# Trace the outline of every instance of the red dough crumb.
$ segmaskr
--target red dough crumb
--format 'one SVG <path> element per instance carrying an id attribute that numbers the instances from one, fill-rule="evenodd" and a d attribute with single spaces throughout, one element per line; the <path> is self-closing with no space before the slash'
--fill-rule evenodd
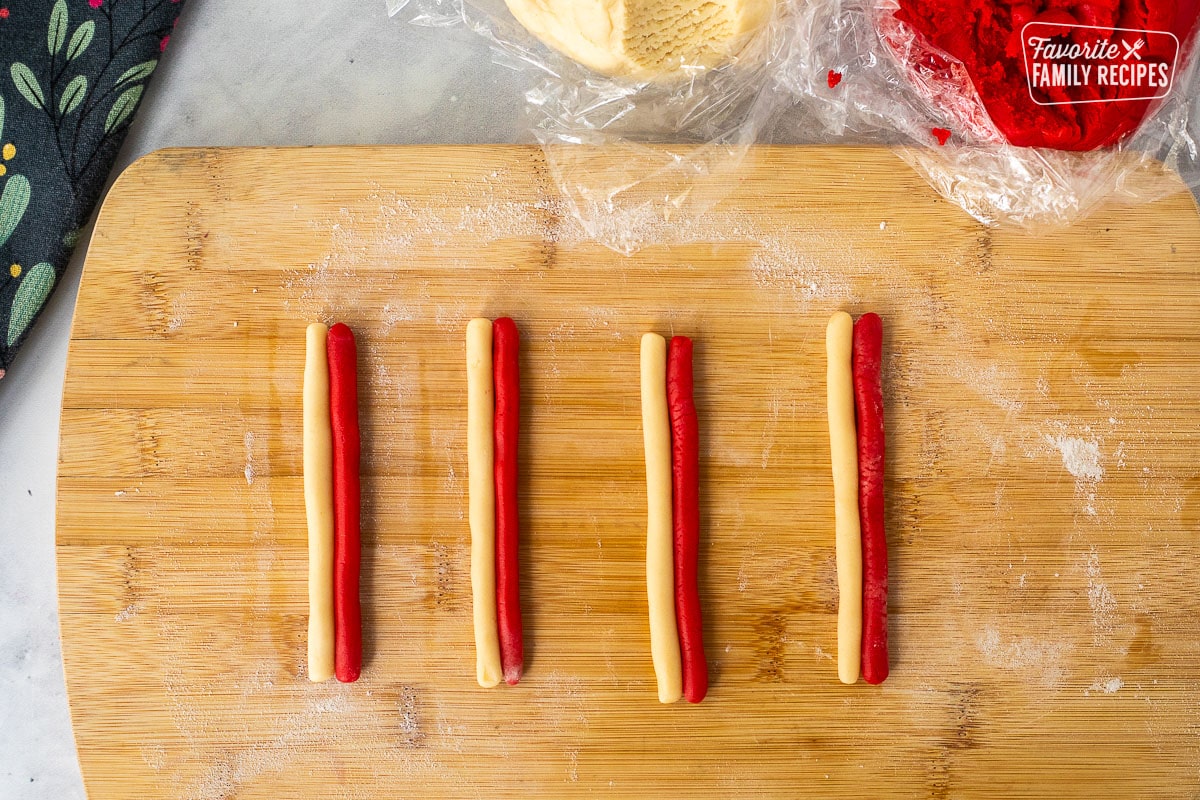
<path id="1" fill-rule="evenodd" d="M 944 128 L 936 127 L 931 130 L 933 136 L 937 139 L 939 146 L 945 146 L 951 135 L 951 131 Z"/>
<path id="2" fill-rule="evenodd" d="M 1028 23 L 1044 23 L 1049 34 L 1080 45 L 1111 34 L 1114 29 L 1173 32 L 1181 44 L 1179 65 L 1186 63 L 1186 48 L 1200 11 L 1200 0 L 1002 0 L 901 0 L 894 17 L 917 32 L 917 45 L 912 51 L 908 68 L 918 74 L 951 78 L 951 69 L 942 53 L 962 63 L 994 126 L 1013 145 L 1082 151 L 1113 145 L 1136 130 L 1151 106 L 1151 100 L 1128 99 L 1147 95 L 1146 87 L 1111 85 L 1092 80 L 1071 86 L 1037 86 L 1030 92 L 1022 32 Z M 1167 51 L 1169 37 L 1151 37 L 1138 63 L 1170 65 L 1172 53 Z"/>
<path id="3" fill-rule="evenodd" d="M 512 318 L 503 317 L 493 322 L 494 419 L 494 473 L 496 508 L 496 559 L 498 632 L 504 678 L 510 686 L 518 683 L 523 671 L 523 629 L 520 607 L 519 578 L 518 444 L 520 425 L 519 332 Z"/>
<path id="4" fill-rule="evenodd" d="M 843 76 L 840 72 L 830 69 L 827 76 L 828 87 L 831 89 L 835 88 L 841 81 Z"/>
<path id="5" fill-rule="evenodd" d="M 354 682 L 359 678 L 362 660 L 360 590 L 360 438 L 357 389 L 357 351 L 353 333 L 345 324 L 337 323 L 328 330 L 326 343 L 329 369 L 330 407 L 333 453 L 334 545 L 334 589 L 335 675 L 339 682 Z"/>

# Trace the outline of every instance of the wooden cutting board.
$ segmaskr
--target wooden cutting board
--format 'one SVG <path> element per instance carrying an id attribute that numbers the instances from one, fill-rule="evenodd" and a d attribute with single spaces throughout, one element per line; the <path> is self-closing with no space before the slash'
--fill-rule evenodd
<path id="1" fill-rule="evenodd" d="M 1146 207 L 1111 207 L 1072 229 L 1042 238 L 986 229 L 935 195 L 890 152 L 875 149 L 761 148 L 752 154 L 728 199 L 704 217 L 639 230 L 652 244 L 628 258 L 586 241 L 554 192 L 539 150 L 516 147 L 164 151 L 136 163 L 109 194 L 90 247 L 71 340 L 63 407 L 57 543 L 63 644 L 76 739 L 91 798 L 662 797 L 1181 798 L 1200 787 L 1200 467 L 1200 216 L 1186 192 Z M 644 578 L 644 489 L 638 391 L 638 336 L 646 330 L 694 336 L 703 445 L 703 603 L 713 690 L 700 706 L 658 704 L 650 664 Z M 822 337 L 829 314 L 875 310 L 885 319 L 892 674 L 884 686 L 841 686 L 835 675 L 835 582 Z M 366 667 L 357 685 L 305 680 L 306 554 L 301 484 L 301 377 L 306 323 L 345 320 L 361 336 Z M 465 491 L 464 325 L 472 315 L 516 317 L 523 333 L 523 596 L 529 658 L 520 686 L 482 690 L 474 682 Z"/>

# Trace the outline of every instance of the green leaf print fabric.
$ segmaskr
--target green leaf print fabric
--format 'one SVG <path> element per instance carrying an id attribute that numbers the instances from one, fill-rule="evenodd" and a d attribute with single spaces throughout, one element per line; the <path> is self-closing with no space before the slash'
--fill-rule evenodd
<path id="1" fill-rule="evenodd" d="M 91 214 L 135 112 L 168 41 L 182 5 L 181 0 L 0 0 L 0 379 L 61 278 L 82 227 Z"/>

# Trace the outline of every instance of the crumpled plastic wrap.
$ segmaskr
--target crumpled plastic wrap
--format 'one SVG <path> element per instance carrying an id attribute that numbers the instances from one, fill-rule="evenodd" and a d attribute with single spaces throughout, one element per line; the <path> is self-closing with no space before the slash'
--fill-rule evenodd
<path id="1" fill-rule="evenodd" d="M 1009 136 L 993 119 L 968 67 L 902 19 L 900 0 L 813 0 L 797 4 L 789 17 L 780 83 L 804 104 L 807 118 L 823 131 L 824 140 L 887 141 L 901 146 L 899 152 L 938 192 L 984 223 L 1011 223 L 1033 229 L 1070 224 L 1110 198 L 1132 202 L 1153 201 L 1180 188 L 1174 180 L 1146 180 L 1165 164 L 1191 188 L 1200 187 L 1200 89 L 1194 0 L 1182 0 L 1178 55 L 1169 92 L 1162 98 L 1131 108 L 1127 99 L 1108 100 L 1086 97 L 1087 103 L 1066 102 L 1044 108 L 1087 109 L 1088 121 L 1115 109 L 1126 127 L 1104 118 L 1110 129 L 1088 135 L 1080 121 L 1075 137 L 1081 149 L 1012 145 L 1011 139 L 1047 138 L 1040 101 L 1047 98 L 1029 86 L 1027 131 L 1008 118 Z M 1065 20 L 1065 9 L 1081 14 L 1090 7 L 1062 4 L 1050 12 Z M 1030 59 L 1022 52 L 1023 80 L 1027 80 Z M 971 25 L 958 26 L 956 35 L 970 36 Z M 986 35 L 986 22 L 975 16 L 972 22 Z M 1088 142 L 1106 137 L 1113 140 L 1092 148 Z M 1029 2 L 1027 8 L 1050 4 Z"/>
<path id="2" fill-rule="evenodd" d="M 1193 189 L 1200 187 L 1200 55 L 1196 40 L 1200 0 L 996 0 L 946 5 L 949 25 L 934 12 L 940 0 L 780 0 L 770 21 L 736 57 L 716 67 L 687 66 L 671 80 L 652 81 L 603 76 L 546 46 L 517 22 L 503 0 L 387 0 L 390 12 L 422 26 L 469 28 L 490 41 L 496 61 L 528 74 L 527 121 L 530 137 L 542 145 L 551 175 L 588 236 L 621 252 L 632 253 L 656 225 L 703 212 L 722 198 L 749 145 L 768 134 L 777 141 L 882 143 L 898 146 L 898 153 L 940 193 L 986 224 L 1016 224 L 1034 230 L 1071 223 L 1110 199 L 1146 203 L 1179 189 L 1178 181 L 1156 177 L 1164 164 Z M 1093 105 L 1028 106 L 1018 114 L 994 96 L 980 96 L 973 73 L 993 67 L 988 58 L 999 60 L 1012 102 L 1019 101 L 1016 61 L 1004 62 L 1004 42 L 991 41 L 992 55 L 971 50 L 973 30 L 986 39 L 989 24 L 998 19 L 1010 26 L 1016 13 L 1068 23 L 1104 22 L 1102 11 L 1154 22 L 1157 10 L 1173 2 L 1179 5 L 1173 83 L 1166 96 L 1133 107 L 1087 95 Z M 930 30 L 918 30 L 911 21 L 914 7 L 924 8 L 926 25 L 943 25 L 942 37 L 976 63 L 970 66 L 935 44 Z M 1063 146 L 1019 146 L 1014 137 L 1067 144 Z"/>
<path id="3" fill-rule="evenodd" d="M 529 134 L 542 146 L 551 175 L 588 236 L 626 255 L 642 247 L 644 231 L 679 216 L 701 214 L 724 196 L 729 183 L 724 177 L 737 168 L 746 151 L 780 103 L 787 101 L 776 80 L 782 52 L 782 4 L 773 18 L 729 60 L 715 67 L 685 65 L 675 77 L 657 81 L 600 75 L 548 47 L 523 28 L 509 12 L 503 0 L 388 0 L 390 13 L 418 25 L 438 27 L 464 26 L 485 37 L 491 43 L 495 60 L 529 75 L 530 85 L 526 93 Z"/>

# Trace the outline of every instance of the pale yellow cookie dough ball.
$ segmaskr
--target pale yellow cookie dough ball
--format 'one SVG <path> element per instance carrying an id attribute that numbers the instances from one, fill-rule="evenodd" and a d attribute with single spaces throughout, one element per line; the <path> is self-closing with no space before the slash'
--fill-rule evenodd
<path id="1" fill-rule="evenodd" d="M 775 0 L 506 0 L 509 9 L 522 25 L 548 46 L 592 69 L 608 75 L 654 80 L 678 75 L 684 67 L 712 67 L 736 57 L 769 18 Z"/>

